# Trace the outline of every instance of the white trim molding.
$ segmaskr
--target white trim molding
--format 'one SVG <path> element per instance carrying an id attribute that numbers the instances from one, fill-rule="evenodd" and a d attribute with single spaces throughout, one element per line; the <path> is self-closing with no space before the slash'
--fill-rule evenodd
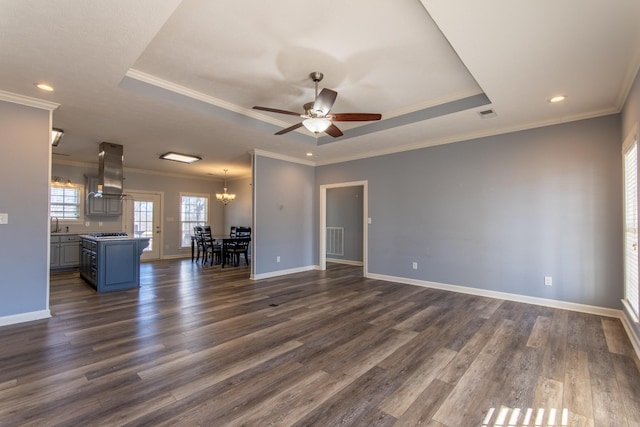
<path id="1" fill-rule="evenodd" d="M 625 299 L 622 299 L 623 311 L 622 309 L 621 321 L 638 357 L 640 358 L 640 337 L 638 336 L 638 332 L 640 328 L 640 323 L 629 304 Z"/>
<path id="2" fill-rule="evenodd" d="M 17 314 L 8 316 L 0 317 L 0 326 L 5 326 L 9 325 L 14 324 L 38 320 L 46 319 L 51 317 L 51 313 L 49 309 L 31 312 Z"/>
<path id="3" fill-rule="evenodd" d="M 250 279 L 253 280 L 258 280 L 276 277 L 297 273 L 320 269 L 315 265 L 310 265 L 306 266 L 289 269 L 283 270 L 278 270 L 270 272 L 257 274 L 251 274 Z"/>
<path id="4" fill-rule="evenodd" d="M 308 160 L 301 159 L 285 155 L 274 153 L 259 149 L 254 149 L 249 152 L 250 154 L 255 155 L 261 156 L 289 162 L 294 163 L 310 166 L 316 166 L 315 162 Z"/>
<path id="5" fill-rule="evenodd" d="M 320 206 L 319 217 L 319 237 L 318 241 L 319 245 L 319 270 L 326 270 L 326 215 L 327 204 L 326 200 L 327 196 L 326 193 L 328 189 L 348 187 L 363 187 L 363 203 L 362 214 L 363 228 L 362 232 L 363 236 L 363 251 L 362 255 L 363 277 L 368 277 L 368 229 L 369 225 L 368 220 L 368 180 L 356 181 L 328 184 L 323 184 L 319 186 L 319 202 Z"/>
<path id="6" fill-rule="evenodd" d="M 344 259 L 332 258 L 326 258 L 326 262 L 349 265 L 354 266 L 362 266 L 365 264 L 361 261 L 356 261 Z"/>
<path id="7" fill-rule="evenodd" d="M 4 101 L 22 105 L 41 109 L 51 111 L 56 110 L 60 105 L 60 104 L 35 98 L 13 93 L 0 90 L 0 101 Z"/>
<path id="8" fill-rule="evenodd" d="M 475 288 L 457 285 L 453 285 L 401 277 L 369 273 L 368 278 L 406 284 L 461 293 L 492 298 L 543 306 L 609 317 L 620 318 L 624 315 L 621 310 L 562 301 L 522 295 L 496 291 Z"/>
<path id="9" fill-rule="evenodd" d="M 624 311 L 620 310 L 582 304 L 515 294 L 447 284 L 400 277 L 369 273 L 367 278 L 391 282 L 418 286 L 491 298 L 511 301 L 579 312 L 614 318 L 618 318 L 621 322 L 626 333 L 630 340 L 636 354 L 640 359 L 640 340 Z M 626 301 L 623 301 L 623 306 L 626 306 Z M 633 311 L 627 310 L 630 314 Z"/>

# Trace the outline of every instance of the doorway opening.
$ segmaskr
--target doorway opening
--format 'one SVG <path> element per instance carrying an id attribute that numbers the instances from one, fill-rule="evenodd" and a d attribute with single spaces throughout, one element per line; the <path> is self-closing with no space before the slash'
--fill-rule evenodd
<path id="1" fill-rule="evenodd" d="M 363 265 L 363 278 L 368 276 L 368 257 L 367 253 L 368 229 L 368 181 L 355 181 L 350 182 L 320 185 L 320 215 L 319 244 L 319 264 L 321 270 L 326 270 L 327 259 L 340 259 L 344 263 L 355 265 Z M 345 215 L 345 227 L 338 223 L 327 224 L 328 210 L 334 211 L 338 208 L 331 205 L 331 198 L 327 194 L 328 190 L 337 189 L 345 189 L 349 187 L 356 187 L 355 197 L 361 197 L 361 200 L 348 209 L 356 209 L 355 215 L 359 216 L 356 221 L 347 219 L 352 215 Z M 353 246 L 357 252 L 361 251 L 361 260 L 351 260 L 347 258 L 357 258 L 357 253 L 353 256 L 348 256 L 349 250 L 353 251 Z M 349 249 L 349 239 L 355 235 L 360 240 Z M 361 228 L 361 232 L 353 227 Z"/>

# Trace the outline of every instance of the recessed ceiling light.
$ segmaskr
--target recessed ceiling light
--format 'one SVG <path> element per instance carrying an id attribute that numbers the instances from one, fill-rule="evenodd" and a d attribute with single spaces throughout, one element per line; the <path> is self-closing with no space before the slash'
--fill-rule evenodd
<path id="1" fill-rule="evenodd" d="M 193 163 L 203 159 L 201 157 L 183 154 L 173 152 L 169 152 L 160 156 L 160 159 L 175 161 L 185 163 Z"/>
<path id="2" fill-rule="evenodd" d="M 54 88 L 51 86 L 45 83 L 38 83 L 37 82 L 36 87 L 42 90 L 50 92 L 54 91 Z"/>
<path id="3" fill-rule="evenodd" d="M 309 152 L 307 153 L 306 154 L 307 157 L 312 157 L 313 155 L 313 153 Z"/>
<path id="4" fill-rule="evenodd" d="M 548 100 L 551 103 L 558 103 L 564 101 L 566 98 L 566 96 L 562 95 L 558 95 L 553 97 Z"/>

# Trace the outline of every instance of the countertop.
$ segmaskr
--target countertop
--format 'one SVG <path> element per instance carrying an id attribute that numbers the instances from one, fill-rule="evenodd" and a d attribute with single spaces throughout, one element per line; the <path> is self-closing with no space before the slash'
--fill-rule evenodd
<path id="1" fill-rule="evenodd" d="M 150 240 L 150 237 L 145 237 L 123 236 L 106 236 L 100 237 L 82 234 L 78 237 L 85 239 L 97 241 L 103 241 L 126 240 Z"/>

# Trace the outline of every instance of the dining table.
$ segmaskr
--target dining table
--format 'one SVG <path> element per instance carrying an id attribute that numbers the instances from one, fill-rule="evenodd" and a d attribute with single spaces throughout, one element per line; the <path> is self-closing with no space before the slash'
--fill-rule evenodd
<path id="1" fill-rule="evenodd" d="M 251 241 L 250 237 L 241 236 L 219 235 L 212 235 L 210 236 L 206 236 L 207 239 L 211 239 L 214 244 L 218 242 L 221 246 L 221 267 L 224 268 L 226 264 L 226 248 L 232 243 L 236 242 Z M 192 263 L 195 259 L 195 254 L 196 236 L 191 234 L 191 249 Z M 213 255 L 212 257 L 212 264 L 213 262 Z"/>

